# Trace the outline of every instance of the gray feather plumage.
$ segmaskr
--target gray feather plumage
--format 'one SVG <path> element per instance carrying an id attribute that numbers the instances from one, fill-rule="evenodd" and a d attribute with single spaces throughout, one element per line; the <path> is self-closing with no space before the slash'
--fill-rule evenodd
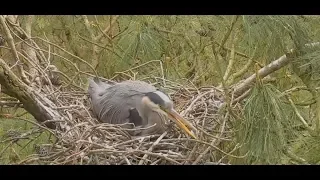
<path id="1" fill-rule="evenodd" d="M 155 87 L 149 84 L 142 81 L 124 81 L 120 83 L 103 82 L 97 78 L 93 79 L 89 79 L 89 84 L 88 93 L 91 98 L 92 102 L 92 108 L 95 114 L 100 121 L 108 123 L 117 124 L 123 124 L 129 122 L 130 108 L 136 108 L 138 112 L 141 112 L 140 105 L 142 96 L 148 92 L 153 92 L 157 90 Z"/>

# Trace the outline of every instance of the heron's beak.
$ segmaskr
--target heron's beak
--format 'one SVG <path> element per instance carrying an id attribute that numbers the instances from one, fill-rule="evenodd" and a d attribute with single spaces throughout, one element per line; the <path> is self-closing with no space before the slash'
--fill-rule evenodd
<path id="1" fill-rule="evenodd" d="M 190 124 L 192 123 L 190 123 L 181 116 L 174 110 L 170 110 L 168 111 L 169 110 L 165 111 L 168 115 L 168 117 L 178 125 L 178 127 L 179 127 L 187 134 L 196 139 L 197 139 L 196 135 L 192 132 L 192 130 L 196 131 L 196 128 L 195 127 Z"/>

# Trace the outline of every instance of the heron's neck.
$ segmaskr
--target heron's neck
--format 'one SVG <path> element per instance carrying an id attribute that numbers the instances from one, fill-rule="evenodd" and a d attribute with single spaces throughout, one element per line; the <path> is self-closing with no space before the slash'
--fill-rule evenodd
<path id="1" fill-rule="evenodd" d="M 149 124 L 148 119 L 152 114 L 153 110 L 145 104 L 143 103 L 142 102 L 141 111 L 141 116 L 143 120 L 143 124 L 145 125 Z"/>
<path id="2" fill-rule="evenodd" d="M 162 133 L 164 129 L 163 127 L 165 127 L 165 124 L 163 120 L 164 116 L 155 111 L 154 111 L 149 107 L 147 105 L 143 104 L 141 107 L 141 116 L 143 120 L 143 128 L 149 128 L 141 131 L 144 131 L 140 133 L 145 134 L 152 134 L 157 132 Z M 151 126 L 153 127 L 150 127 Z"/>
<path id="3" fill-rule="evenodd" d="M 153 125 L 156 123 L 159 125 L 160 123 L 161 125 L 161 119 L 160 116 L 162 115 L 157 112 L 153 110 L 147 105 L 143 103 L 142 108 L 142 115 L 141 115 L 144 122 L 143 124 L 148 126 Z"/>

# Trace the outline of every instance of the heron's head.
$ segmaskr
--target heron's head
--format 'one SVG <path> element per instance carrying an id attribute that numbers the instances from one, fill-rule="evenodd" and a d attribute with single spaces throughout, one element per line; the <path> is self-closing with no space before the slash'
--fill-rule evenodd
<path id="1" fill-rule="evenodd" d="M 173 103 L 167 95 L 160 91 L 156 91 L 154 92 L 150 92 L 145 94 L 145 95 L 142 99 L 142 103 L 146 105 L 152 110 L 165 115 L 166 116 L 171 120 L 175 122 L 178 126 L 180 128 L 187 134 L 191 136 L 196 139 L 196 138 L 195 134 L 190 130 L 195 130 L 195 128 L 186 120 L 175 111 L 173 107 Z"/>

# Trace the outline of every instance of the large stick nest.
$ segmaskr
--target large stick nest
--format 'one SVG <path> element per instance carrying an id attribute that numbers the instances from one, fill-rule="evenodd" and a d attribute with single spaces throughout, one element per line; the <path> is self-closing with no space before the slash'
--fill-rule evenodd
<path id="1" fill-rule="evenodd" d="M 154 165 L 159 164 L 218 164 L 223 163 L 226 156 L 233 156 L 229 153 L 224 151 L 219 147 L 221 143 L 231 141 L 231 129 L 226 117 L 219 115 L 218 111 L 223 103 L 222 92 L 214 87 L 197 89 L 183 87 L 174 83 L 167 82 L 163 89 L 168 89 L 169 93 L 175 104 L 177 111 L 193 124 L 198 130 L 199 140 L 192 139 L 184 134 L 173 124 L 168 129 L 164 134 L 139 137 L 131 137 L 128 133 L 129 130 L 124 128 L 120 125 L 101 123 L 92 117 L 90 110 L 90 103 L 86 91 L 69 87 L 65 88 L 50 86 L 52 88 L 42 88 L 43 93 L 50 101 L 55 102 L 55 109 L 62 118 L 53 120 L 57 127 L 55 130 L 47 128 L 39 124 L 40 129 L 44 129 L 56 137 L 56 142 L 49 144 L 39 144 L 34 147 L 37 152 L 18 163 L 23 164 L 118 164 L 150 164 Z M 159 82 L 152 82 L 155 84 L 162 84 Z"/>

